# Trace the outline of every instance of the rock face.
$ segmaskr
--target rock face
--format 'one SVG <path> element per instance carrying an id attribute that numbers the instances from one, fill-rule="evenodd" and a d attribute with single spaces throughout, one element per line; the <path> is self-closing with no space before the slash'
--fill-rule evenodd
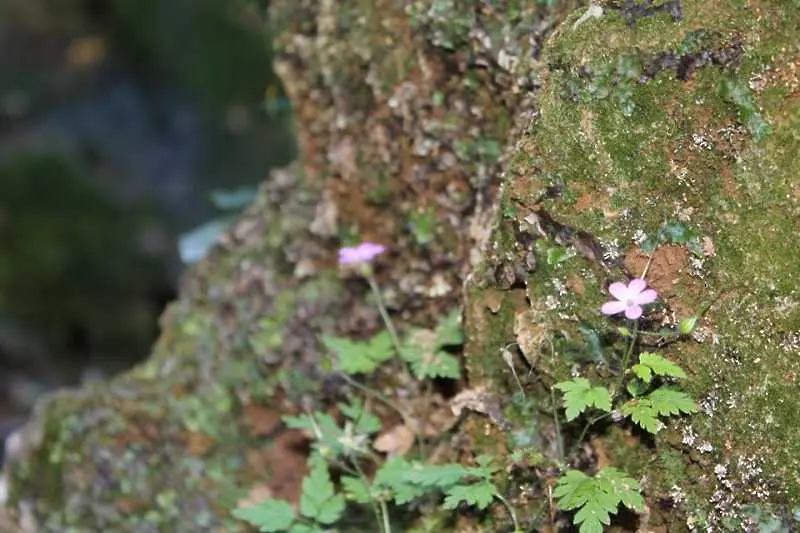
<path id="1" fill-rule="evenodd" d="M 800 431 L 795 421 L 800 348 L 800 158 L 800 51 L 794 34 L 800 22 L 800 6 L 789 2 L 686 1 L 609 3 L 589 11 L 452 0 L 356 3 L 274 0 L 270 15 L 276 34 L 277 67 L 294 104 L 301 155 L 296 166 L 274 173 L 221 247 L 186 276 L 180 297 L 163 315 L 164 332 L 148 362 L 102 387 L 57 396 L 41 404 L 36 417 L 16 437 L 5 472 L 14 518 L 37 523 L 40 531 L 237 531 L 228 510 L 247 488 L 260 484 L 275 496 L 294 500 L 306 466 L 296 451 L 303 438 L 277 424 L 279 414 L 332 402 L 344 386 L 326 373 L 318 337 L 323 331 L 357 338 L 379 330 L 380 317 L 366 301 L 367 287 L 337 272 L 338 243 L 353 236 L 391 246 L 377 272 L 399 326 L 431 326 L 451 309 L 464 304 L 466 388 L 482 387 L 502 404 L 502 419 L 471 414 L 459 425 L 455 456 L 528 450 L 554 460 L 567 444 L 567 462 L 588 472 L 612 464 L 642 482 L 646 511 L 619 525 L 647 530 L 739 530 L 767 520 L 788 528 L 800 499 Z M 657 330 L 698 315 L 696 329 L 673 342 L 641 343 L 687 369 L 683 386 L 699 401 L 700 414 L 665 419 L 666 427 L 651 438 L 624 421 L 594 428 L 580 443 L 580 425 L 556 424 L 552 412 L 562 404 L 550 391 L 553 383 L 578 375 L 614 387 L 624 346 L 616 320 L 599 314 L 608 283 L 644 273 L 660 296 L 641 321 L 642 329 Z M 557 474 L 550 467 L 509 468 L 505 491 L 528 529 L 551 526 L 547 490 Z M 502 530 L 501 518 L 470 516 L 457 530 Z M 525 401 L 513 396 L 518 386 L 501 353 L 512 344 Z M 397 386 L 392 376 L 377 373 L 374 387 Z"/>

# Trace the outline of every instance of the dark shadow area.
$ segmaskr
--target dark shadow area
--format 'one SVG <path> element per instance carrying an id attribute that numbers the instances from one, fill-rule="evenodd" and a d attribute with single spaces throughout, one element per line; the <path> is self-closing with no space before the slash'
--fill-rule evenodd
<path id="1" fill-rule="evenodd" d="M 21 423 L 40 394 L 52 389 L 110 377 L 145 358 L 158 333 L 158 318 L 167 302 L 175 296 L 177 280 L 186 265 L 199 259 L 227 224 L 252 198 L 256 187 L 272 168 L 292 161 L 295 151 L 288 106 L 271 65 L 263 6 L 257 2 L 205 0 L 13 0 L 0 6 L 0 440 Z"/>

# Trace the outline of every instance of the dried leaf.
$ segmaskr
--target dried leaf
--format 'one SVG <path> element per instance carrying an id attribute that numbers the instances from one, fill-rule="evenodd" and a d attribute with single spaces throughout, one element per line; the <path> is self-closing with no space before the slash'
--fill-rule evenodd
<path id="1" fill-rule="evenodd" d="M 486 415 L 498 428 L 505 430 L 511 426 L 503 413 L 499 399 L 495 396 L 487 393 L 485 387 L 480 387 L 473 389 L 468 389 L 463 391 L 454 397 L 450 402 L 450 406 L 453 413 L 456 417 L 460 417 L 465 408 L 466 409 Z"/>
<path id="2" fill-rule="evenodd" d="M 187 449 L 190 454 L 198 456 L 204 455 L 213 447 L 216 442 L 215 440 L 204 433 L 200 432 L 189 432 L 187 440 Z"/>
<path id="3" fill-rule="evenodd" d="M 537 313 L 529 309 L 516 314 L 514 325 L 514 332 L 518 346 L 526 360 L 531 366 L 534 366 L 539 356 L 541 347 L 547 337 L 548 330 L 544 324 L 536 320 Z"/>
<path id="4" fill-rule="evenodd" d="M 247 496 L 241 499 L 237 503 L 237 507 L 248 507 L 255 506 L 263 501 L 273 497 L 273 493 L 267 484 L 254 484 L 250 489 Z"/>
<path id="5" fill-rule="evenodd" d="M 403 456 L 412 448 L 415 438 L 414 432 L 407 426 L 403 424 L 399 424 L 388 430 L 380 434 L 373 444 L 373 448 L 377 451 L 385 453 L 391 456 Z"/>
<path id="6" fill-rule="evenodd" d="M 252 429 L 252 434 L 258 436 L 265 436 L 271 434 L 279 424 L 281 419 L 281 414 L 274 410 L 258 405 L 246 405 L 244 409 L 245 418 Z"/>

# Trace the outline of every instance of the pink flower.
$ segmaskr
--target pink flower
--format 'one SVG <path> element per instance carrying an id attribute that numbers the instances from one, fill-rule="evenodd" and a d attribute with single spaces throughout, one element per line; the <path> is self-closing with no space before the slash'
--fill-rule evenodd
<path id="1" fill-rule="evenodd" d="M 640 278 L 633 278 L 626 287 L 625 283 L 618 282 L 612 283 L 609 287 L 609 293 L 617 299 L 610 301 L 602 305 L 601 312 L 607 315 L 612 315 L 623 312 L 628 319 L 634 320 L 639 318 L 643 312 L 642 305 L 651 303 L 657 299 L 657 292 L 652 289 L 645 290 L 647 286 L 646 281 Z"/>
<path id="2" fill-rule="evenodd" d="M 364 242 L 355 247 L 344 247 L 339 250 L 339 264 L 369 263 L 378 255 L 382 253 L 386 250 L 386 247 L 378 244 L 368 242 Z"/>

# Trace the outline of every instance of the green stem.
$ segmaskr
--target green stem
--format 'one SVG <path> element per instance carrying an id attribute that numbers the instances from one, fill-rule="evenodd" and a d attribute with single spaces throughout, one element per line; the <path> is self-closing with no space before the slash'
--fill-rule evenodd
<path id="1" fill-rule="evenodd" d="M 404 371 L 408 380 L 412 380 L 412 375 L 406 363 L 402 358 L 401 351 L 401 346 L 398 334 L 396 329 L 385 305 L 380 289 L 374 276 L 370 271 L 365 271 L 364 276 L 368 283 L 373 293 L 379 312 L 390 335 L 395 350 L 403 365 Z"/>
<path id="2" fill-rule="evenodd" d="M 667 332 L 670 334 L 668 335 L 664 333 L 666 332 L 656 332 L 644 330 L 640 330 L 639 329 L 638 334 L 649 336 L 661 337 L 665 338 L 668 336 L 678 336 L 676 332 L 671 332 L 673 331 Z"/>
<path id="3" fill-rule="evenodd" d="M 504 504 L 508 511 L 514 525 L 514 532 L 521 531 L 516 515 L 516 514 L 513 508 L 507 500 L 502 495 L 497 492 L 493 495 L 500 501 Z"/>
<path id="4" fill-rule="evenodd" d="M 385 533 L 391 533 L 391 526 L 390 521 L 387 504 L 384 500 L 380 500 L 380 506 L 383 518 L 383 528 Z"/>
<path id="5" fill-rule="evenodd" d="M 605 413 L 605 414 L 595 417 L 588 421 L 585 425 L 574 446 L 575 449 L 577 449 L 583 441 L 590 427 L 601 420 L 611 415 L 611 413 Z"/>
<path id="6" fill-rule="evenodd" d="M 397 405 L 379 392 L 367 386 L 360 383 L 347 374 L 342 372 L 339 373 L 347 383 L 352 386 L 380 401 L 398 413 L 402 417 L 404 421 L 409 420 L 409 415 Z"/>
<path id="7" fill-rule="evenodd" d="M 617 392 L 622 391 L 622 387 L 624 383 L 625 376 L 628 369 L 628 365 L 638 336 L 638 321 L 633 321 L 632 333 L 630 342 L 624 356 L 617 387 Z"/>
<path id="8" fill-rule="evenodd" d="M 556 408 L 556 404 L 554 388 L 551 388 L 550 391 L 553 410 L 552 414 L 554 419 L 556 430 L 556 439 L 557 449 L 559 456 L 560 461 L 564 463 L 564 446 L 560 423 L 558 415 L 558 409 Z"/>
<path id="9" fill-rule="evenodd" d="M 358 463 L 357 458 L 352 462 L 360 478 L 367 488 L 367 491 L 369 495 L 370 502 L 378 527 L 381 528 L 382 533 L 391 533 L 383 528 L 384 520 L 382 517 L 381 512 L 370 490 L 371 486 L 366 476 Z"/>
<path id="10" fill-rule="evenodd" d="M 367 273 L 365 277 L 369 284 L 375 298 L 377 306 L 387 329 L 391 337 L 394 346 L 399 355 L 400 347 L 399 337 L 389 314 L 382 297 L 380 289 L 374 277 L 371 273 Z"/>

